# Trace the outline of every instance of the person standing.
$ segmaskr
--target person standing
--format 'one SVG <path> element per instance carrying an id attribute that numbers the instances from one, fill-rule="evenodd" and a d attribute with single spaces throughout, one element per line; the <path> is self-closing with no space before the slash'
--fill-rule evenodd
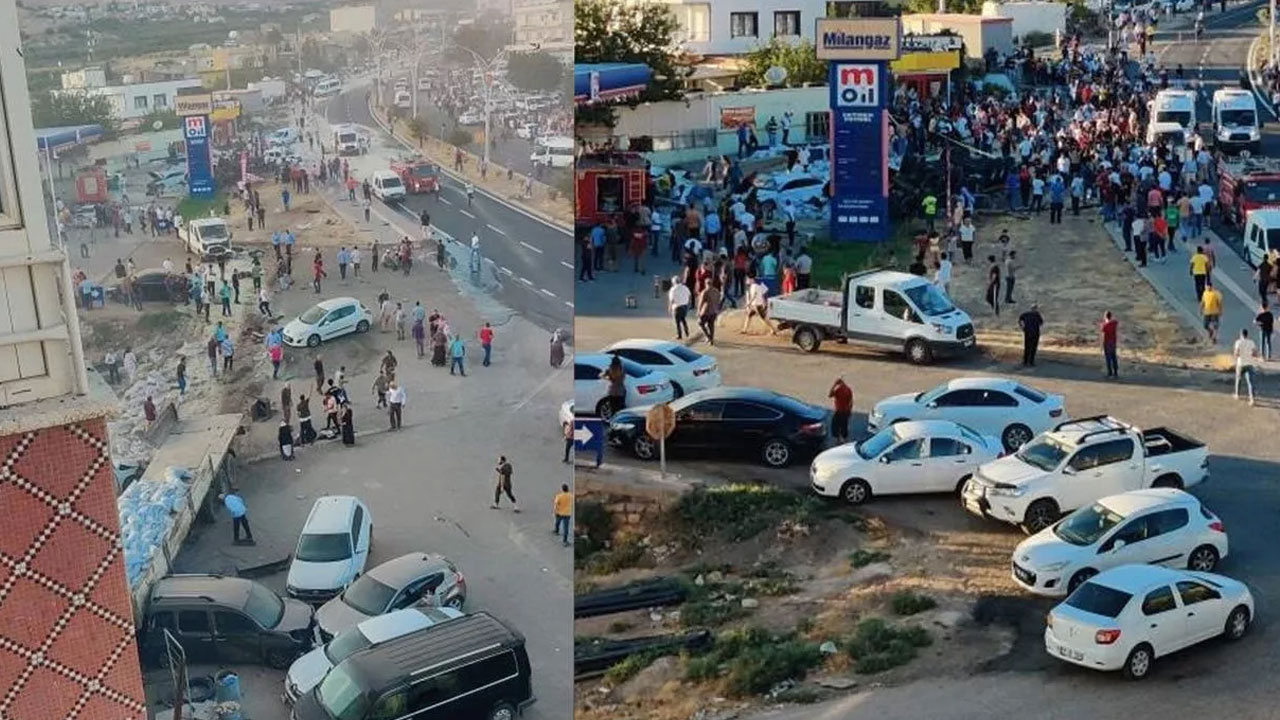
<path id="1" fill-rule="evenodd" d="M 181 396 L 185 396 L 185 392 L 187 385 L 187 380 L 186 373 L 187 373 L 185 356 L 179 358 L 179 360 L 176 371 L 176 379 L 178 388 Z"/>
<path id="2" fill-rule="evenodd" d="M 1019 326 L 1023 330 L 1024 342 L 1022 366 L 1027 367 L 1034 367 L 1043 320 L 1038 308 L 1038 304 L 1033 303 L 1030 309 L 1019 316 L 1018 320 Z"/>
<path id="3" fill-rule="evenodd" d="M 571 456 L 575 443 L 574 430 L 572 421 L 567 421 L 562 423 L 562 432 L 564 440 L 564 455 L 562 463 L 571 463 Z"/>
<path id="4" fill-rule="evenodd" d="M 280 397 L 281 401 L 281 411 L 284 422 L 291 423 L 294 409 L 292 401 L 292 389 L 290 384 L 286 382 L 281 389 Z"/>
<path id="5" fill-rule="evenodd" d="M 710 346 L 714 346 L 716 324 L 722 301 L 719 279 L 714 279 L 708 282 L 699 296 L 697 309 L 699 326 L 705 335 Z"/>
<path id="6" fill-rule="evenodd" d="M 828 397 L 832 398 L 833 404 L 832 434 L 837 443 L 844 443 L 849 441 L 849 420 L 852 412 L 854 399 L 852 390 L 845 382 L 842 376 L 837 378 L 833 385 L 829 390 Z"/>
<path id="7" fill-rule="evenodd" d="M 1218 331 L 1220 324 L 1223 302 L 1222 294 L 1213 286 L 1211 282 L 1207 282 L 1201 297 L 1201 306 L 1204 327 L 1214 345 L 1218 342 Z"/>
<path id="8" fill-rule="evenodd" d="M 208 341 L 206 346 L 206 350 L 211 370 L 211 375 L 216 378 L 217 376 L 217 363 L 219 348 L 219 343 L 217 339 L 211 336 Z"/>
<path id="9" fill-rule="evenodd" d="M 625 379 L 626 375 L 620 356 L 614 355 L 605 370 L 600 374 L 600 378 L 606 382 L 607 386 L 606 395 L 613 414 L 626 407 L 626 390 Z"/>
<path id="10" fill-rule="evenodd" d="M 1251 406 L 1255 404 L 1253 385 L 1253 364 L 1258 353 L 1257 347 L 1249 337 L 1248 329 L 1242 329 L 1239 337 L 1235 342 L 1233 348 L 1233 354 L 1235 361 L 1235 380 L 1233 398 L 1239 399 L 1240 382 L 1243 376 L 1247 388 L 1248 401 Z"/>
<path id="11" fill-rule="evenodd" d="M 316 380 L 316 392 L 319 393 L 323 392 L 325 377 L 325 371 L 322 357 L 317 356 L 313 364 Z"/>
<path id="12" fill-rule="evenodd" d="M 156 407 L 151 396 L 149 394 L 143 403 L 144 417 L 147 421 L 148 429 L 154 426 L 157 420 L 158 416 Z"/>
<path id="13" fill-rule="evenodd" d="M 569 538 L 571 528 L 571 518 L 574 498 L 567 483 L 562 483 L 560 491 L 553 497 L 553 507 L 554 521 L 553 534 L 560 535 L 563 545 L 567 546 L 571 544 Z"/>
<path id="14" fill-rule="evenodd" d="M 564 333 L 558 328 L 552 332 L 549 342 L 549 362 L 551 367 L 558 368 L 562 366 L 565 358 L 565 342 Z"/>
<path id="15" fill-rule="evenodd" d="M 976 228 L 974 227 L 972 217 L 965 217 L 959 229 L 959 233 L 962 256 L 966 265 L 971 263 L 976 236 Z"/>
<path id="16" fill-rule="evenodd" d="M 296 407 L 300 423 L 299 434 L 299 444 L 304 446 L 309 445 L 316 439 L 316 433 L 313 427 L 309 399 L 307 395 L 302 394 Z"/>
<path id="17" fill-rule="evenodd" d="M 1015 284 L 1015 276 L 1017 264 L 1016 259 L 1016 251 L 1009 251 L 1005 257 L 1004 264 L 1005 304 L 1015 304 L 1016 302 L 1013 297 L 1013 292 Z"/>
<path id="18" fill-rule="evenodd" d="M 1197 246 L 1189 261 L 1191 275 L 1193 279 L 1195 295 L 1198 302 L 1202 297 L 1208 282 L 1209 264 L 1209 258 L 1204 253 L 1203 245 L 1197 245 Z"/>
<path id="19" fill-rule="evenodd" d="M 247 508 L 244 501 L 235 489 L 219 496 L 232 517 L 233 525 L 233 544 L 255 544 L 247 516 Z M 241 528 L 244 532 L 245 540 L 240 540 Z"/>
<path id="20" fill-rule="evenodd" d="M 387 396 L 389 402 L 389 406 L 388 410 L 390 423 L 390 428 L 394 430 L 402 427 L 403 408 L 407 400 L 407 392 L 397 381 L 392 380 L 389 385 Z"/>
<path id="21" fill-rule="evenodd" d="M 278 429 L 278 444 L 282 460 L 289 461 L 295 460 L 293 452 L 294 442 L 293 434 L 291 425 L 283 419 Z"/>
<path id="22" fill-rule="evenodd" d="M 1112 312 L 1108 310 L 1104 314 L 1101 327 L 1102 344 L 1106 369 L 1106 376 L 1112 378 L 1118 378 L 1118 357 L 1117 353 L 1118 335 L 1118 320 L 1114 318 Z"/>
<path id="23" fill-rule="evenodd" d="M 229 284 L 226 280 L 222 280 L 219 290 L 219 296 L 221 307 L 221 313 L 223 317 L 231 317 L 231 302 L 232 292 Z"/>
<path id="24" fill-rule="evenodd" d="M 1001 287 L 1001 270 L 994 255 L 989 255 L 988 258 L 989 265 L 987 273 L 987 283 L 985 297 L 987 303 L 997 317 L 999 316 L 1000 293 Z"/>
<path id="25" fill-rule="evenodd" d="M 753 274 L 749 273 L 745 304 L 747 309 L 741 333 L 747 334 L 752 319 L 758 316 L 772 335 L 777 335 L 777 331 L 767 316 L 767 301 L 768 287 Z"/>
<path id="26" fill-rule="evenodd" d="M 465 344 L 460 335 L 455 335 L 452 340 L 449 347 L 449 352 L 451 360 L 450 369 L 450 374 L 454 375 L 455 368 L 462 377 L 466 377 L 464 365 L 465 349 Z"/>
<path id="27" fill-rule="evenodd" d="M 224 336 L 220 344 L 221 352 L 223 356 L 223 366 L 224 374 L 228 374 L 233 371 L 234 353 L 234 344 L 229 336 Z"/>
<path id="28" fill-rule="evenodd" d="M 272 379 L 278 379 L 278 374 L 283 358 L 283 346 L 280 344 L 272 344 L 268 349 L 268 353 L 273 369 Z"/>
<path id="29" fill-rule="evenodd" d="M 483 326 L 478 333 L 478 338 L 481 344 L 483 352 L 482 366 L 489 367 L 491 363 L 491 351 L 494 332 L 489 322 L 485 322 Z"/>
<path id="30" fill-rule="evenodd" d="M 349 261 L 350 261 L 354 277 L 358 278 L 359 276 L 361 261 L 361 254 L 359 249 L 357 246 L 353 246 L 349 253 Z"/>
<path id="31" fill-rule="evenodd" d="M 341 406 L 340 411 L 340 421 L 342 441 L 345 446 L 354 446 L 355 442 L 354 424 L 353 409 L 349 403 L 344 402 Z"/>
<path id="32" fill-rule="evenodd" d="M 384 371 L 380 371 L 373 382 L 372 387 L 372 391 L 376 398 L 375 408 L 388 408 L 388 398 L 387 398 L 389 386 L 388 377 Z"/>
<path id="33" fill-rule="evenodd" d="M 1260 310 L 1255 319 L 1255 324 L 1259 327 L 1260 349 L 1260 357 L 1264 360 L 1270 360 L 1272 352 L 1272 335 L 1275 321 L 1274 314 L 1270 311 L 1268 303 L 1264 301 L 1261 303 Z"/>
<path id="34" fill-rule="evenodd" d="M 671 281 L 671 287 L 668 292 L 668 308 L 674 320 L 678 341 L 691 334 L 688 327 L 687 315 L 692 299 L 691 291 L 683 282 L 680 275 L 674 275 Z"/>
<path id="35" fill-rule="evenodd" d="M 794 261 L 796 275 L 797 289 L 804 290 L 810 287 L 812 267 L 813 260 L 807 252 L 807 249 L 802 247 L 799 251 Z"/>
<path id="36" fill-rule="evenodd" d="M 421 319 L 414 319 L 411 329 L 411 334 L 415 343 L 417 351 L 417 357 L 420 359 L 425 356 L 425 332 L 424 321 Z"/>
<path id="37" fill-rule="evenodd" d="M 513 468 L 509 460 L 505 456 L 501 456 L 495 469 L 497 476 L 497 482 L 494 493 L 494 498 L 491 507 L 498 510 L 501 497 L 504 493 L 510 500 L 514 508 L 514 512 L 521 512 L 512 489 L 512 480 Z"/>

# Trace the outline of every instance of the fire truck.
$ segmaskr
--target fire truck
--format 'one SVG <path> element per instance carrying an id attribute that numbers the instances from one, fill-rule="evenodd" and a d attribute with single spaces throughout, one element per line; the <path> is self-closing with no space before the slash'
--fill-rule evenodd
<path id="1" fill-rule="evenodd" d="M 627 210 L 645 201 L 649 179 L 645 161 L 638 153 L 613 152 L 584 155 L 575 164 L 575 223 L 579 226 L 592 226 L 611 218 L 621 222 Z"/>
<path id="2" fill-rule="evenodd" d="M 1243 227 L 1250 211 L 1261 208 L 1280 207 L 1280 161 L 1274 158 L 1249 157 L 1246 152 L 1237 157 L 1220 156 L 1218 163 L 1219 186 L 1218 197 L 1224 221 L 1237 227 Z"/>
<path id="3" fill-rule="evenodd" d="M 439 169 L 436 165 L 426 160 L 418 159 L 408 159 L 391 162 L 390 169 L 400 177 L 408 193 L 413 194 L 440 193 Z"/>

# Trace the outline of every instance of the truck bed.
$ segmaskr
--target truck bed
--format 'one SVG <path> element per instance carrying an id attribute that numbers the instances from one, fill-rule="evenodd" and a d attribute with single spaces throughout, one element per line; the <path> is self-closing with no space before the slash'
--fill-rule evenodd
<path id="1" fill-rule="evenodd" d="M 769 299 L 769 315 L 770 319 L 792 326 L 806 324 L 839 329 L 841 322 L 843 295 L 839 292 L 810 288 Z"/>
<path id="2" fill-rule="evenodd" d="M 1202 448 L 1205 444 L 1164 427 L 1143 430 L 1142 435 L 1147 457 L 1157 457 Z"/>

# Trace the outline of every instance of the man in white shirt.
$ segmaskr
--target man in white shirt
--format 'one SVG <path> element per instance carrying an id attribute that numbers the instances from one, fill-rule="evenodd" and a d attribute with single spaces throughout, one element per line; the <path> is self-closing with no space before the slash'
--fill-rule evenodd
<path id="1" fill-rule="evenodd" d="M 389 406 L 390 429 L 399 429 L 402 425 L 402 412 L 407 399 L 407 394 L 404 388 L 396 381 L 392 380 L 389 385 L 387 395 L 387 399 Z"/>
<path id="2" fill-rule="evenodd" d="M 1249 337 L 1248 329 L 1242 329 L 1239 337 L 1235 342 L 1233 348 L 1233 355 L 1235 359 L 1235 383 L 1233 397 L 1239 399 L 1240 384 L 1242 376 L 1246 384 L 1248 395 L 1248 401 L 1251 406 L 1255 404 L 1253 385 L 1252 384 L 1254 359 L 1257 355 L 1257 347 Z"/>
<path id="3" fill-rule="evenodd" d="M 940 254 L 939 266 L 936 271 L 934 283 L 945 294 L 949 295 L 949 286 L 952 276 L 952 263 L 946 252 Z"/>
<path id="4" fill-rule="evenodd" d="M 162 267 L 166 275 L 173 274 L 174 266 L 172 262 L 168 257 L 162 262 Z"/>
<path id="5" fill-rule="evenodd" d="M 672 285 L 668 293 L 668 308 L 674 319 L 677 335 L 677 340 L 682 339 L 690 333 L 687 322 L 687 315 L 692 298 L 692 294 L 688 287 L 683 284 L 679 275 L 672 277 Z"/>
<path id="6" fill-rule="evenodd" d="M 747 334 L 752 318 L 759 317 L 771 334 L 776 336 L 777 330 L 767 318 L 767 303 L 768 287 L 753 274 L 749 274 L 747 279 L 746 302 L 746 314 L 741 332 Z"/>

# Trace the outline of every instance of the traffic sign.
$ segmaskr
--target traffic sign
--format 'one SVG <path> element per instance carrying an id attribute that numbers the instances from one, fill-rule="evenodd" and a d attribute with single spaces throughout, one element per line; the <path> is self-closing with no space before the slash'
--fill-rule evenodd
<path id="1" fill-rule="evenodd" d="M 646 415 L 646 431 L 653 439 L 664 440 L 674 431 L 676 422 L 674 412 L 668 404 L 662 403 L 653 406 Z"/>
<path id="2" fill-rule="evenodd" d="M 595 418 L 588 419 L 575 419 L 573 435 L 576 451 L 591 451 L 599 453 L 603 449 L 604 441 L 604 426 L 602 420 Z"/>

